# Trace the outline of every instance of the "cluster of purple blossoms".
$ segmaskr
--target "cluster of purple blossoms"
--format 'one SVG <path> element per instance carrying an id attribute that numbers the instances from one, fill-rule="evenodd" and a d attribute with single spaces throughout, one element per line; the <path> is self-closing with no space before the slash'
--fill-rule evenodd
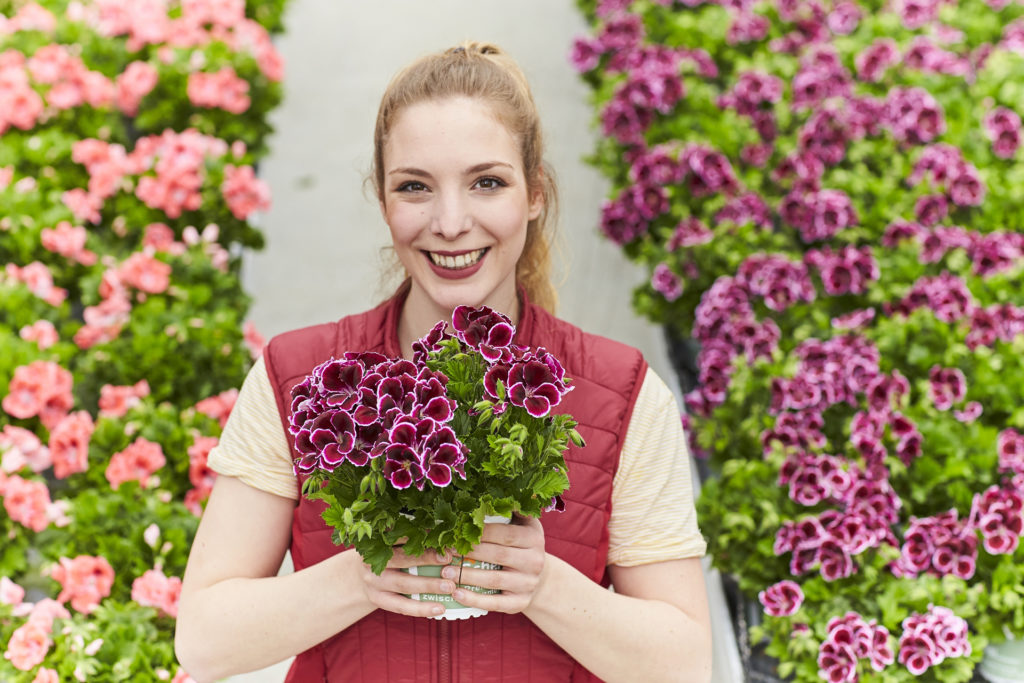
<path id="1" fill-rule="evenodd" d="M 831 318 L 831 323 L 834 328 L 845 331 L 852 331 L 864 328 L 876 318 L 876 309 L 872 307 L 864 309 L 859 309 L 843 315 Z"/>
<path id="2" fill-rule="evenodd" d="M 783 186 L 789 185 L 789 189 L 795 194 L 799 195 L 820 190 L 820 182 L 825 170 L 824 163 L 814 154 L 805 151 L 796 154 L 792 154 L 784 158 L 773 170 L 771 176 L 774 182 Z M 792 183 L 787 183 L 790 179 L 794 179 Z"/>
<path id="3" fill-rule="evenodd" d="M 1018 114 L 1012 110 L 1005 107 L 996 107 L 985 117 L 984 124 L 986 132 L 992 142 L 993 153 L 1000 158 L 1009 159 L 1013 157 L 1020 145 L 1021 118 Z"/>
<path id="4" fill-rule="evenodd" d="M 770 23 L 766 17 L 753 12 L 740 10 L 732 13 L 732 21 L 726 35 L 726 42 L 730 45 L 761 41 L 766 37 L 770 28 Z"/>
<path id="5" fill-rule="evenodd" d="M 657 265 L 652 273 L 651 284 L 654 290 L 662 294 L 665 299 L 670 302 L 674 301 L 682 295 L 683 291 L 683 285 L 681 280 L 671 269 L 666 263 L 662 262 Z"/>
<path id="6" fill-rule="evenodd" d="M 800 67 L 794 76 L 791 85 L 793 97 L 792 103 L 795 110 L 800 110 L 813 108 L 830 98 L 848 98 L 852 93 L 852 77 L 849 71 L 843 64 L 838 54 L 832 46 L 821 45 L 811 51 L 801 59 Z"/>
<path id="7" fill-rule="evenodd" d="M 852 557 L 883 544 L 897 546 L 897 541 L 891 527 L 897 522 L 901 505 L 899 497 L 886 480 L 872 480 L 864 477 L 855 466 L 846 471 L 851 483 L 841 490 L 840 509 L 828 509 L 817 515 L 784 522 L 776 534 L 772 550 L 777 556 L 792 552 L 789 569 L 795 577 L 817 569 L 824 580 L 833 581 L 850 576 L 857 570 Z"/>
<path id="8" fill-rule="evenodd" d="M 913 421 L 901 413 L 890 409 L 891 395 L 903 393 L 903 382 L 889 375 L 880 375 L 869 386 L 869 396 L 875 397 L 875 405 L 884 404 L 881 408 L 856 413 L 851 421 L 851 442 L 864 459 L 866 475 L 873 479 L 882 479 L 888 476 L 885 459 L 889 452 L 885 444 L 886 427 L 894 443 L 893 452 L 906 466 L 921 454 L 923 438 Z"/>
<path id="9" fill-rule="evenodd" d="M 809 302 L 815 300 L 815 291 L 806 267 L 803 263 L 791 261 L 780 254 L 755 254 L 747 257 L 739 267 L 735 281 L 744 288 L 749 295 L 762 297 L 767 307 L 774 311 L 783 311 L 799 301 Z"/>
<path id="10" fill-rule="evenodd" d="M 784 84 L 782 80 L 775 76 L 756 71 L 745 71 L 740 74 L 733 89 L 720 96 L 716 104 L 722 109 L 734 109 L 738 114 L 751 118 L 757 124 L 759 118 L 765 115 L 771 116 L 772 105 L 781 100 Z M 775 138 L 774 134 L 766 136 L 759 125 L 758 129 L 765 141 L 770 142 Z"/>
<path id="11" fill-rule="evenodd" d="M 964 249 L 972 263 L 972 273 L 985 277 L 1007 270 L 1020 263 L 1024 255 L 1024 234 L 1011 232 L 996 231 L 984 234 L 970 231 L 958 226 L 941 226 L 930 230 L 919 229 L 916 236 L 921 245 L 920 259 L 924 263 L 932 263 L 940 261 L 949 251 L 959 248 Z"/>
<path id="12" fill-rule="evenodd" d="M 970 323 L 970 329 L 965 340 L 968 347 L 973 350 L 981 346 L 992 346 L 998 341 L 1009 343 L 1017 336 L 1024 334 L 1024 307 L 1019 307 L 1008 304 L 994 304 L 984 308 L 974 307 L 971 314 Z"/>
<path id="13" fill-rule="evenodd" d="M 495 414 L 502 414 L 509 404 L 523 408 L 532 416 L 538 418 L 547 416 L 573 388 L 566 379 L 561 362 L 542 347 L 533 351 L 511 343 L 516 330 L 506 316 L 485 306 L 477 308 L 459 306 L 453 311 L 452 325 L 456 336 L 466 347 L 478 351 L 489 364 L 484 376 L 484 390 L 489 399 L 498 402 L 494 409 Z M 498 388 L 499 382 L 506 388 L 507 402 L 502 404 Z M 443 335 L 443 328 L 440 322 L 433 330 Z"/>
<path id="14" fill-rule="evenodd" d="M 719 151 L 703 145 L 692 144 L 686 146 L 680 153 L 679 161 L 683 174 L 681 181 L 685 184 L 691 195 L 695 197 L 702 197 L 717 193 L 732 195 L 738 191 L 740 186 L 733 169 L 727 157 Z"/>
<path id="15" fill-rule="evenodd" d="M 818 250 L 811 250 L 806 253 L 804 259 L 805 265 L 817 267 L 825 292 L 831 295 L 862 294 L 866 292 L 868 282 L 878 280 L 880 276 L 879 267 L 869 247 L 857 248 L 849 245 L 834 253 L 828 246 Z"/>
<path id="16" fill-rule="evenodd" d="M 969 523 L 981 532 L 983 545 L 986 551 L 992 554 L 1013 554 L 1019 545 L 1021 535 L 1024 531 L 1024 499 L 1019 478 L 1002 485 L 993 485 L 982 494 L 975 494 L 970 514 Z"/>
<path id="17" fill-rule="evenodd" d="M 936 516 L 923 518 L 912 518 L 905 532 L 900 557 L 889 567 L 893 574 L 899 577 L 914 578 L 925 572 L 938 576 L 953 575 L 968 581 L 975 574 L 978 554 L 977 532 L 968 520 L 959 520 L 957 510 L 953 509 Z"/>
<path id="18" fill-rule="evenodd" d="M 918 70 L 923 72 L 962 77 L 966 77 L 972 74 L 973 66 L 970 60 L 955 53 L 941 48 L 925 36 L 917 36 L 908 47 L 903 57 L 903 63 L 907 68 Z"/>
<path id="19" fill-rule="evenodd" d="M 1024 435 L 1013 429 L 1009 428 L 1000 432 L 997 442 L 999 468 L 1000 472 L 1007 472 L 1024 476 Z"/>
<path id="20" fill-rule="evenodd" d="M 970 655 L 972 650 L 968 637 L 968 623 L 962 618 L 957 616 L 948 608 L 940 606 L 930 606 L 926 614 L 914 614 L 904 619 L 898 646 L 898 661 L 906 666 L 910 673 L 916 676 L 920 676 L 931 667 L 936 666 L 948 658 L 962 657 Z"/>
<path id="21" fill-rule="evenodd" d="M 976 167 L 966 161 L 958 148 L 941 142 L 924 148 L 907 181 L 910 186 L 915 186 L 926 176 L 930 176 L 935 183 L 945 188 L 945 196 L 957 206 L 977 206 L 982 203 L 986 190 Z"/>
<path id="22" fill-rule="evenodd" d="M 958 368 L 944 368 L 938 365 L 934 365 L 930 368 L 929 377 L 929 395 L 936 409 L 942 411 L 948 411 L 957 403 L 961 402 L 965 398 L 967 388 L 965 374 Z"/>
<path id="23" fill-rule="evenodd" d="M 874 670 L 879 672 L 896 660 L 890 642 L 890 634 L 884 626 L 877 624 L 876 620 L 865 621 L 860 614 L 850 611 L 842 617 L 833 617 L 827 625 L 827 636 L 820 646 L 817 662 L 820 676 L 830 683 L 854 683 L 860 679 L 857 669 L 859 661 L 866 659 Z"/>
<path id="24" fill-rule="evenodd" d="M 780 486 L 789 486 L 789 498 L 800 505 L 813 506 L 825 501 L 836 503 L 843 501 L 854 479 L 844 467 L 845 459 L 835 456 L 799 451 L 789 454 L 780 468 L 778 482 Z"/>
<path id="25" fill-rule="evenodd" d="M 759 592 L 758 598 L 768 615 L 776 617 L 786 617 L 794 615 L 804 601 L 804 595 L 800 586 L 792 580 L 783 580 Z"/>
<path id="26" fill-rule="evenodd" d="M 930 308 L 934 313 L 936 318 L 944 322 L 950 323 L 972 315 L 976 308 L 974 298 L 963 279 L 946 272 L 934 277 L 921 277 L 912 286 L 909 293 L 896 303 L 887 302 L 882 306 L 886 315 L 899 314 L 908 315 L 914 310 L 924 307 Z"/>
<path id="27" fill-rule="evenodd" d="M 847 0 L 839 0 L 833 7 L 827 18 L 826 22 L 830 30 L 837 35 L 848 35 L 855 31 L 862 17 L 862 11 L 860 7 L 857 3 Z"/>
<path id="28" fill-rule="evenodd" d="M 716 224 L 728 221 L 738 225 L 752 223 L 760 229 L 769 229 L 773 226 L 772 213 L 770 208 L 760 196 L 752 192 L 746 192 L 728 200 L 723 208 L 716 213 L 714 217 Z"/>
<path id="29" fill-rule="evenodd" d="M 345 461 L 357 466 L 365 466 L 372 458 L 385 457 L 384 474 L 395 488 L 403 489 L 415 484 L 421 490 L 427 480 L 438 487 L 451 483 L 453 472 L 463 476 L 467 450 L 447 424 L 454 415 L 456 404 L 446 396 L 447 377 L 407 360 L 392 360 L 375 353 L 346 353 L 342 359 L 331 359 L 317 366 L 307 378 L 293 388 L 289 429 L 300 457 L 295 462 L 296 473 L 309 474 L 318 469 L 330 472 Z"/>
<path id="30" fill-rule="evenodd" d="M 860 81 L 879 82 L 887 69 L 900 63 L 901 55 L 897 43 L 889 38 L 880 38 L 857 54 L 854 60 L 858 78 Z"/>
<path id="31" fill-rule="evenodd" d="M 901 142 L 914 145 L 928 143 L 946 131 L 946 126 L 944 116 L 940 105 L 928 91 L 921 88 L 903 88 L 895 87 L 888 93 L 885 110 L 885 123 L 896 139 Z"/>
<path id="32" fill-rule="evenodd" d="M 652 221 L 669 209 L 669 201 L 665 189 L 656 185 L 638 185 L 630 185 L 613 201 L 605 200 L 602 206 L 601 228 L 604 234 L 616 244 L 623 245 L 647 233 Z"/>
<path id="33" fill-rule="evenodd" d="M 905 28 L 912 30 L 921 28 L 937 19 L 939 9 L 941 5 L 941 0 L 897 0 L 897 10 L 900 15 Z"/>
<path id="34" fill-rule="evenodd" d="M 710 242 L 713 238 L 713 232 L 696 217 L 688 217 L 679 223 L 666 245 L 666 250 L 670 253 L 681 248 L 696 246 Z"/>
<path id="35" fill-rule="evenodd" d="M 803 193 L 796 191 L 791 192 L 784 197 L 779 208 L 779 214 L 786 223 L 798 229 L 802 240 L 806 243 L 828 239 L 850 226 L 856 224 L 858 220 L 849 196 L 841 190 L 824 189 L 822 190 Z"/>

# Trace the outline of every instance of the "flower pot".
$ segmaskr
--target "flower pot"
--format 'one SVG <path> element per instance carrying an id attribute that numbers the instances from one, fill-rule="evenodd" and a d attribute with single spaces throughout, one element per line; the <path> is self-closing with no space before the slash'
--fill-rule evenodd
<path id="1" fill-rule="evenodd" d="M 408 596 L 415 600 L 437 602 L 445 606 L 445 612 L 441 615 L 430 618 L 434 619 L 458 620 L 487 615 L 487 610 L 474 607 L 468 607 L 458 602 L 450 594 L 422 593 L 416 593 Z M 468 557 L 456 557 L 449 565 L 460 566 L 464 568 L 501 570 L 503 566 L 484 562 Z M 440 577 L 444 565 L 422 565 L 409 568 L 408 573 L 418 576 Z M 495 594 L 501 592 L 493 589 L 485 589 L 460 583 L 457 587 L 483 594 Z M 510 523 L 510 519 L 505 517 L 491 516 L 485 516 L 484 523 Z"/>
<path id="2" fill-rule="evenodd" d="M 985 649 L 983 658 L 978 668 L 982 676 L 990 683 L 1013 683 L 1021 681 L 1024 674 L 1024 641 L 1008 637 L 1006 641 L 989 644 Z"/>

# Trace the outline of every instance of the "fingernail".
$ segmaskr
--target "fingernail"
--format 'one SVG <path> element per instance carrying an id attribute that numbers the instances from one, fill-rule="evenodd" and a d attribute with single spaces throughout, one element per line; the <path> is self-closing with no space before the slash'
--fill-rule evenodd
<path id="1" fill-rule="evenodd" d="M 451 593 L 454 589 L 454 584 L 449 581 L 442 581 L 441 586 L 441 592 L 446 593 Z"/>
<path id="2" fill-rule="evenodd" d="M 450 554 L 446 552 L 447 553 L 438 553 L 437 558 L 440 563 L 445 563 L 450 562 L 451 558 Z"/>
<path id="3" fill-rule="evenodd" d="M 447 579 L 451 579 L 455 577 L 455 568 L 450 566 L 442 569 L 441 576 Z"/>
<path id="4" fill-rule="evenodd" d="M 445 612 L 445 608 L 440 605 L 436 605 L 438 606 L 433 607 L 432 612 L 436 615 L 440 615 L 444 613 Z"/>
<path id="5" fill-rule="evenodd" d="M 466 595 L 465 591 L 461 589 L 456 589 L 453 594 L 453 598 L 457 601 L 461 601 Z"/>

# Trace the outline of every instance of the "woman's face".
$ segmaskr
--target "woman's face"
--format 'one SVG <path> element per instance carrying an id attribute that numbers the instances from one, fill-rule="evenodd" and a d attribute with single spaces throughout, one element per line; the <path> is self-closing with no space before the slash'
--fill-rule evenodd
<path id="1" fill-rule="evenodd" d="M 398 113 L 383 152 L 384 180 L 381 210 L 390 229 L 395 251 L 412 279 L 409 303 L 433 308 L 434 320 L 448 317 L 457 305 L 488 305 L 515 316 L 516 287 L 515 270 L 525 242 L 528 221 L 540 215 L 543 199 L 539 192 L 530 197 L 518 143 L 486 104 L 476 99 L 461 97 L 413 104 Z"/>

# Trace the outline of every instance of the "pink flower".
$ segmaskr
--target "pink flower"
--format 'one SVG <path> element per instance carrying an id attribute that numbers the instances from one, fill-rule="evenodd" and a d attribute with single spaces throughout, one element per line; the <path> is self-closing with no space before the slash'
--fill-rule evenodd
<path id="1" fill-rule="evenodd" d="M 78 221 L 87 221 L 97 225 L 101 219 L 100 211 L 103 205 L 103 197 L 95 196 L 80 187 L 62 193 L 61 199 Z"/>
<path id="2" fill-rule="evenodd" d="M 86 614 L 91 613 L 99 604 L 101 600 L 109 595 L 114 581 L 114 571 L 105 558 L 81 555 L 72 560 L 61 558 L 59 564 L 52 569 L 51 574 L 52 578 L 62 585 L 62 589 L 57 599 L 61 603 L 70 600 L 73 609 Z"/>
<path id="3" fill-rule="evenodd" d="M 15 369 L 14 375 L 9 384 L 9 392 L 0 404 L 7 413 L 13 417 L 25 419 L 38 415 L 44 426 L 51 429 L 64 417 L 73 405 L 73 399 L 71 392 L 73 379 L 70 372 L 53 362 L 39 360 Z"/>
<path id="4" fill-rule="evenodd" d="M 246 111 L 250 106 L 249 89 L 249 83 L 237 75 L 233 68 L 226 67 L 215 73 L 193 73 L 188 76 L 187 95 L 194 106 L 206 108 L 221 108 L 233 114 L 240 114 Z"/>
<path id="5" fill-rule="evenodd" d="M 46 249 L 87 266 L 94 265 L 97 259 L 96 254 L 85 248 L 87 233 L 84 227 L 80 226 L 72 227 L 68 221 L 62 221 L 52 229 L 44 228 L 40 234 L 42 246 Z"/>
<path id="6" fill-rule="evenodd" d="M 170 265 L 158 260 L 143 252 L 136 252 L 123 262 L 117 272 L 120 281 L 124 284 L 151 294 L 159 294 L 165 291 L 169 285 L 170 277 L 172 269 Z"/>
<path id="7" fill-rule="evenodd" d="M 54 465 L 54 475 L 60 479 L 65 478 L 77 472 L 86 471 L 89 443 L 94 429 L 94 425 L 91 417 L 87 411 L 79 411 L 69 415 L 59 422 L 51 431 L 49 442 L 49 447 Z"/>
<path id="8" fill-rule="evenodd" d="M 238 389 L 231 389 L 216 395 L 199 401 L 195 406 L 196 410 L 218 421 L 222 428 L 225 424 L 238 396 Z"/>
<path id="9" fill-rule="evenodd" d="M 999 433 L 997 444 L 999 464 L 1000 470 L 1024 475 L 1024 434 L 1018 433 L 1015 429 L 1007 428 Z"/>
<path id="10" fill-rule="evenodd" d="M 935 365 L 930 370 L 929 376 L 930 380 L 930 396 L 936 408 L 941 411 L 949 410 L 953 405 L 962 401 L 966 394 L 966 378 L 963 372 L 957 368 L 945 368 Z"/>
<path id="11" fill-rule="evenodd" d="M 264 211 L 270 209 L 270 191 L 266 183 L 256 178 L 254 170 L 251 166 L 236 167 L 229 164 L 224 167 L 224 181 L 221 187 L 226 203 L 234 216 L 240 220 L 246 220 L 254 211 Z"/>
<path id="12" fill-rule="evenodd" d="M 154 607 L 171 617 L 177 617 L 178 604 L 181 588 L 181 579 L 177 577 L 168 577 L 158 570 L 153 569 L 145 572 L 142 576 L 135 579 L 132 585 L 131 598 L 140 605 Z"/>
<path id="13" fill-rule="evenodd" d="M 138 481 L 142 487 L 148 486 L 152 474 L 167 463 L 160 445 L 140 437 L 121 452 L 116 453 L 112 456 L 105 473 L 107 479 L 115 490 L 123 483 L 127 481 Z"/>
<path id="14" fill-rule="evenodd" d="M 24 598 L 25 592 L 23 588 L 9 579 L 8 577 L 4 576 L 0 578 L 0 603 L 10 605 L 16 607 L 21 604 Z"/>
<path id="15" fill-rule="evenodd" d="M 170 683 L 197 683 L 194 679 L 189 676 L 183 669 L 179 669 L 174 677 Z"/>
<path id="16" fill-rule="evenodd" d="M 58 618 L 63 619 L 67 619 L 71 616 L 67 609 L 58 601 L 49 598 L 45 598 L 33 604 L 32 604 L 27 621 L 38 624 L 48 633 L 52 632 L 53 621 Z"/>
<path id="17" fill-rule="evenodd" d="M 29 671 L 40 664 L 45 658 L 52 643 L 46 630 L 40 625 L 29 621 L 24 624 L 14 631 L 9 640 L 4 656 L 16 668 L 23 671 Z"/>
<path id="18" fill-rule="evenodd" d="M 52 275 L 48 267 L 42 263 L 37 261 L 20 268 L 12 263 L 7 263 L 5 269 L 6 275 L 15 281 L 23 283 L 33 294 L 53 306 L 58 306 L 63 303 L 67 295 L 67 291 L 54 285 Z"/>
<path id="19" fill-rule="evenodd" d="M 6 190 L 13 178 L 14 170 L 14 166 L 8 166 L 4 167 L 0 167 L 0 191 Z M 2 130 L 3 125 L 1 120 L 0 123 L 0 130 Z"/>
<path id="20" fill-rule="evenodd" d="M 123 73 L 116 78 L 117 94 L 117 104 L 122 111 L 130 116 L 135 116 L 138 112 L 138 107 L 141 101 L 155 86 L 158 80 L 157 69 L 147 62 L 135 61 L 129 64 Z"/>
<path id="21" fill-rule="evenodd" d="M 804 595 L 799 585 L 789 579 L 774 584 L 758 594 L 758 598 L 764 608 L 766 613 L 775 617 L 793 616 L 799 608 L 804 600 Z"/>
<path id="22" fill-rule="evenodd" d="M 57 671 L 53 669 L 45 667 L 41 667 L 36 676 L 31 683 L 60 683 L 59 677 Z"/>
<path id="23" fill-rule="evenodd" d="M 266 343 L 265 339 L 256 328 L 255 324 L 251 321 L 247 321 L 243 326 L 243 338 L 245 343 L 248 348 L 253 359 L 257 358 L 261 355 Z"/>
<path id="24" fill-rule="evenodd" d="M 19 336 L 26 341 L 35 342 L 41 350 L 45 350 L 55 344 L 59 338 L 55 327 L 49 320 L 40 320 L 35 323 L 21 328 L 19 332 Z"/>
<path id="25" fill-rule="evenodd" d="M 121 386 L 105 385 L 101 387 L 101 393 L 99 401 L 100 416 L 117 417 L 122 417 L 132 408 L 140 403 L 142 399 L 150 394 L 150 388 L 146 380 L 141 380 L 132 386 Z"/>
<path id="26" fill-rule="evenodd" d="M 34 531 L 39 532 L 46 528 L 49 523 L 47 512 L 51 502 L 48 489 L 44 481 L 27 480 L 15 475 L 8 478 L 3 488 L 3 503 L 9 517 L 13 520 Z"/>
<path id="27" fill-rule="evenodd" d="M 968 626 L 965 620 L 957 616 L 948 608 L 931 605 L 925 614 L 913 614 L 902 621 L 903 632 L 899 640 L 899 650 L 898 661 L 906 666 L 913 675 L 920 676 L 931 667 L 939 665 L 948 657 L 961 657 L 970 655 L 972 649 L 968 637 Z"/>

